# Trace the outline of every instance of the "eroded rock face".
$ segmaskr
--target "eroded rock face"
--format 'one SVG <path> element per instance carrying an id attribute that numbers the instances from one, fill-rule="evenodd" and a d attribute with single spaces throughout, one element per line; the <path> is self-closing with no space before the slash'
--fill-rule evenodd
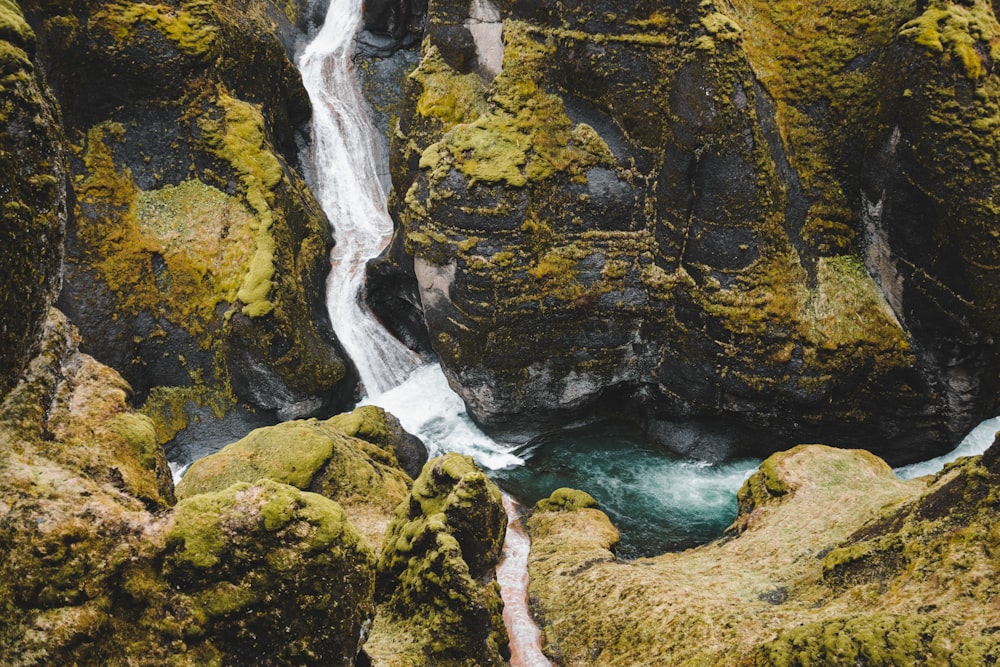
<path id="1" fill-rule="evenodd" d="M 932 3 L 900 29 L 889 54 L 881 87 L 884 93 L 864 180 L 866 263 L 883 286 L 896 315 L 923 344 L 917 351 L 935 391 L 946 397 L 956 412 L 972 420 L 995 408 L 998 383 L 996 344 L 1000 330 L 1000 212 L 996 209 L 1000 188 L 997 158 L 1000 139 L 1000 72 L 995 67 L 1000 54 L 1000 25 L 989 2 Z"/>
<path id="2" fill-rule="evenodd" d="M 220 446 L 262 423 L 334 411 L 353 395 L 353 377 L 337 347 L 323 305 L 330 241 L 327 220 L 295 169 L 295 132 L 309 117 L 308 99 L 288 54 L 287 33 L 297 16 L 286 16 L 269 3 L 175 2 L 155 5 L 123 1 L 104 3 L 27 2 L 28 15 L 39 36 L 41 59 L 51 88 L 60 102 L 73 155 L 71 171 L 76 213 L 68 235 L 65 283 L 59 304 L 82 331 L 84 349 L 124 374 L 164 442 L 177 438 Z M 194 458 L 177 451 L 173 458 Z"/>
<path id="3" fill-rule="evenodd" d="M 997 443 L 986 455 L 960 461 L 932 479 L 900 481 L 885 463 L 868 453 L 812 445 L 798 447 L 768 458 L 740 491 L 740 513 L 727 538 L 687 551 L 631 562 L 616 559 L 612 550 L 619 536 L 605 515 L 585 502 L 567 502 L 569 492 L 540 503 L 531 519 L 530 593 L 546 637 L 546 652 L 562 665 L 669 664 L 799 665 L 803 664 L 988 664 L 1000 651 L 993 629 L 1000 620 L 992 602 L 996 572 L 996 457 Z"/>
<path id="4" fill-rule="evenodd" d="M 981 377 L 997 363 L 984 319 L 991 303 L 970 301 L 966 309 L 983 314 L 973 326 L 975 368 L 947 369 L 933 336 L 894 308 L 891 284 L 864 260 L 862 176 L 876 108 L 910 21 L 919 14 L 910 2 L 874 9 L 870 0 L 845 0 L 816 15 L 793 3 L 740 0 L 726 9 L 711 3 L 652 3 L 579 12 L 560 2 L 501 3 L 492 8 L 503 19 L 504 69 L 495 75 L 482 67 L 489 47 L 459 29 L 472 10 L 458 2 L 431 3 L 429 32 L 421 62 L 410 78 L 391 163 L 400 231 L 382 273 L 407 272 L 400 247 L 412 254 L 424 320 L 447 375 L 478 421 L 491 428 L 534 429 L 598 413 L 632 416 L 654 437 L 686 453 L 717 456 L 755 449 L 762 440 L 778 448 L 808 439 L 872 449 L 897 461 L 917 459 L 953 444 L 955 435 L 996 405 Z M 694 444 L 676 436 L 692 418 L 717 424 L 709 443 Z M 991 59 L 970 45 L 981 84 L 992 85 Z M 987 286 L 996 278 L 989 264 L 977 274 Z M 976 6 L 983 22 L 995 24 L 990 8 Z M 981 234 L 996 232 L 996 224 L 986 217 Z M 968 44 L 990 44 L 987 30 Z M 942 167 L 959 179 L 961 165 Z M 984 120 L 980 132 L 997 136 Z"/>
<path id="5" fill-rule="evenodd" d="M 25 20 L 17 3 L 12 0 L 0 6 L 0 87 L 4 102 L 0 115 L 0 199 L 2 226 L 0 240 L 4 250 L 0 265 L 0 398 L 15 385 L 37 345 L 48 311 L 58 292 L 67 212 L 66 156 L 63 149 L 58 113 L 43 81 L 39 80 L 33 61 L 36 49 L 36 36 Z"/>
<path id="6" fill-rule="evenodd" d="M 0 662 L 13 665 L 102 664 L 117 661 L 138 665 L 353 664 L 373 614 L 374 558 L 372 550 L 335 501 L 267 479 L 185 499 L 173 509 L 173 484 L 151 420 L 128 406 L 129 388 L 120 375 L 77 349 L 78 335 L 60 312 L 52 310 L 40 348 L 21 381 L 0 406 L 0 614 Z"/>
<path id="7" fill-rule="evenodd" d="M 507 637 L 502 618 L 502 605 L 495 573 L 507 525 L 499 490 L 468 457 L 449 453 L 429 461 L 415 482 L 409 497 L 398 507 L 382 546 L 376 581 L 376 600 L 380 608 L 366 651 L 379 665 L 382 660 L 416 664 L 465 665 L 505 665 Z"/>

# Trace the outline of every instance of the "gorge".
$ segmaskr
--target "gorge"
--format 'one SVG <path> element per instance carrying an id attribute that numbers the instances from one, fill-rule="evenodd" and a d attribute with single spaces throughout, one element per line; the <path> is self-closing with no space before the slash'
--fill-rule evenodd
<path id="1" fill-rule="evenodd" d="M 993 2 L 834 0 L 813 11 L 795 2 L 542 2 L 181 0 L 0 1 L 0 183 L 4 220 L 0 460 L 0 661 L 6 664 L 505 664 L 988 664 L 1000 658 L 996 610 L 997 421 L 985 421 L 940 468 L 901 466 L 949 451 L 978 422 L 999 412 L 997 158 L 1000 31 Z M 530 575 L 527 593 L 500 597 L 498 567 L 505 533 Z M 524 658 L 519 634 L 508 641 L 500 610 L 538 615 L 542 655 Z M 167 461 L 192 464 L 179 482 L 171 479 Z M 527 502 L 514 511 L 496 484 Z"/>

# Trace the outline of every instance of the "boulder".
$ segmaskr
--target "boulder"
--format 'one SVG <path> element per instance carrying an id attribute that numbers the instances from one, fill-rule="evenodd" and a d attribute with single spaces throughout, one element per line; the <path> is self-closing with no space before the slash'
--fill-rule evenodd
<path id="1" fill-rule="evenodd" d="M 195 462 L 177 485 L 177 497 L 184 499 L 204 493 L 218 492 L 236 483 L 268 479 L 322 495 L 338 502 L 348 513 L 352 522 L 360 528 L 374 549 L 380 546 L 394 510 L 409 492 L 412 480 L 400 467 L 397 451 L 406 448 L 415 438 L 403 431 L 395 417 L 374 406 L 366 406 L 327 420 L 297 420 L 255 430 L 241 440 Z M 423 450 L 423 462 L 428 456 L 418 439 L 415 446 Z"/>

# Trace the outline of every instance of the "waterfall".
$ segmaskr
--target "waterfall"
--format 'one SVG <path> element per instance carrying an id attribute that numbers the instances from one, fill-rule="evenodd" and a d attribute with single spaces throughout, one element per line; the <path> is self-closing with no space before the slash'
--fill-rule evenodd
<path id="1" fill-rule="evenodd" d="M 335 240 L 327 286 L 327 301 L 330 320 L 343 348 L 356 365 L 369 402 L 381 406 L 399 418 L 403 428 L 423 439 L 432 457 L 449 450 L 471 455 L 483 467 L 493 469 L 524 463 L 509 448 L 494 441 L 471 422 L 459 397 L 451 390 L 438 364 L 421 365 L 420 358 L 390 334 L 364 305 L 363 294 L 366 262 L 380 253 L 389 242 L 393 229 L 380 176 L 388 171 L 380 164 L 374 125 L 353 69 L 354 40 L 361 23 L 361 0 L 332 0 L 322 28 L 300 57 L 298 65 L 313 107 L 312 141 L 305 158 L 310 184 L 333 228 Z M 518 644 L 522 661 L 513 664 L 533 667 L 550 664 L 540 651 L 538 630 L 527 609 L 527 535 L 520 531 L 513 504 L 505 504 L 515 534 L 505 539 L 505 552 L 518 554 L 516 559 L 505 558 L 507 572 L 518 567 L 523 575 L 510 578 L 505 596 L 523 600 L 516 625 L 508 625 L 508 633 L 523 633 L 525 627 L 534 628 L 529 640 L 511 636 L 511 644 Z"/>
<path id="2" fill-rule="evenodd" d="M 299 68 L 313 107 L 312 140 L 307 157 L 312 189 L 335 231 L 335 246 L 331 254 L 331 269 L 327 284 L 327 305 L 331 323 L 346 353 L 355 362 L 365 393 L 375 396 L 401 383 L 419 363 L 418 357 L 386 330 L 362 302 L 366 262 L 380 253 L 388 243 L 393 229 L 379 175 L 375 130 L 353 69 L 354 38 L 361 25 L 361 0 L 332 0 L 323 26 L 299 58 Z"/>

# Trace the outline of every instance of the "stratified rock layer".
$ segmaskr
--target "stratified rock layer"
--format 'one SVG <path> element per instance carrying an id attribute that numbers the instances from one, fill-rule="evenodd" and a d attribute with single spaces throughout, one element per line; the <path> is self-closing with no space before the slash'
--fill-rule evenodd
<path id="1" fill-rule="evenodd" d="M 556 502 L 538 506 L 529 523 L 532 545 L 529 567 L 533 605 L 545 632 L 546 651 L 562 665 L 706 664 L 747 665 L 986 665 L 1000 656 L 1000 642 L 995 633 L 1000 617 L 992 601 L 997 593 L 996 533 L 999 443 L 983 456 L 960 460 L 932 479 L 899 481 L 884 462 L 865 452 L 809 444 L 769 457 L 740 491 L 740 515 L 725 538 L 695 549 L 631 562 L 617 561 L 612 550 L 619 536 L 602 511 L 577 504 Z"/>
<path id="2" fill-rule="evenodd" d="M 810 440 L 870 448 L 894 461 L 915 460 L 951 446 L 976 420 L 996 410 L 996 321 L 991 314 L 1000 279 L 993 253 L 1000 228 L 989 205 L 998 130 L 992 123 L 996 18 L 987 3 L 934 2 L 922 15 L 911 1 L 839 0 L 816 12 L 796 2 L 650 2 L 627 8 L 598 3 L 585 11 L 556 0 L 530 3 L 431 3 L 421 63 L 410 76 L 391 159 L 399 233 L 385 260 L 370 270 L 384 282 L 409 270 L 401 251 L 409 251 L 431 341 L 450 380 L 478 421 L 492 428 L 535 429 L 583 416 L 622 414 L 642 422 L 652 436 L 681 452 L 717 456 Z M 904 160 L 876 156 L 896 122 L 915 151 Z M 714 425 L 706 439 L 685 437 L 690 419 Z M 895 186 L 874 222 L 879 177 Z M 890 196 L 912 201 L 923 192 L 937 205 L 891 207 Z M 901 309 L 891 264 L 908 277 Z M 947 212 L 958 209 L 962 231 L 949 238 Z M 403 331 L 409 319 L 383 311 Z M 930 325 L 946 324 L 942 341 Z M 500 49 L 503 69 L 491 68 Z"/>

